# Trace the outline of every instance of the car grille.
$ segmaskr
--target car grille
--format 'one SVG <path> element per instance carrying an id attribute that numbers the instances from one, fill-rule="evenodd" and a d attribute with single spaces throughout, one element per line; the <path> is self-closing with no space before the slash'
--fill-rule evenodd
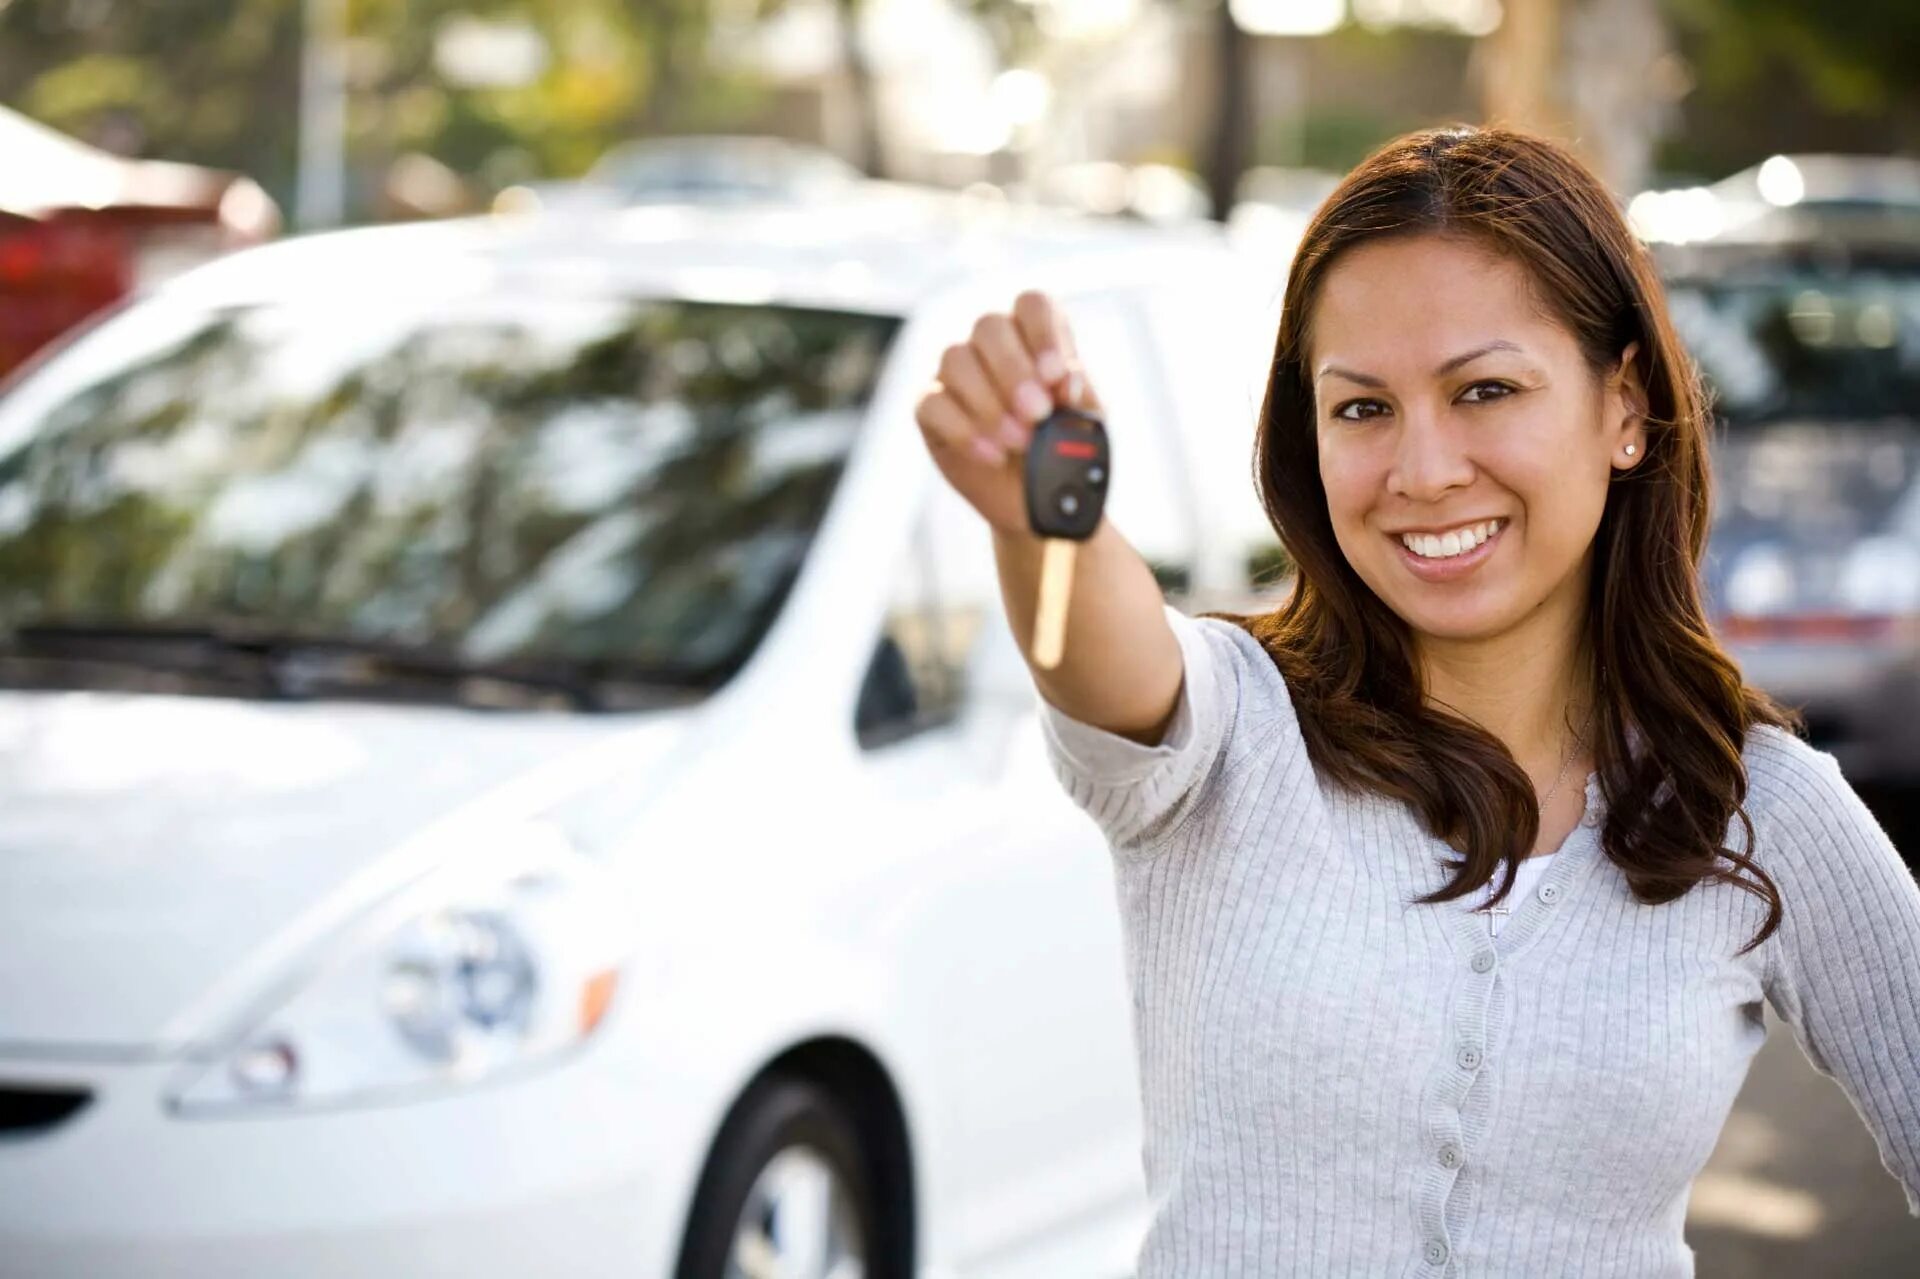
<path id="1" fill-rule="evenodd" d="M 91 1101 L 91 1091 L 82 1088 L 0 1085 L 0 1138 L 34 1136 L 49 1131 L 71 1118 Z"/>

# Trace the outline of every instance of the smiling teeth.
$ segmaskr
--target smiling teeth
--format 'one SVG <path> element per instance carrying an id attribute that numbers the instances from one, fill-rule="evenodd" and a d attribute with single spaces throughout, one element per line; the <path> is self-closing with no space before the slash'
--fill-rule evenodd
<path id="1" fill-rule="evenodd" d="M 1403 534 L 1400 539 L 1409 550 L 1423 558 L 1449 558 L 1472 550 L 1502 528 L 1506 522 L 1503 518 L 1451 530 L 1443 535 Z"/>

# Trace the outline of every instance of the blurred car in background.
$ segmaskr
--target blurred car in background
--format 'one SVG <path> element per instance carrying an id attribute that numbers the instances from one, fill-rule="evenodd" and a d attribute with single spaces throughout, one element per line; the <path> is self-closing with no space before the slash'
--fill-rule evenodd
<path id="1" fill-rule="evenodd" d="M 37 365 L 0 404 L 0 1254 L 5 1275 L 1124 1275 L 1147 1222 L 1124 961 L 1106 847 L 1046 768 L 1030 678 L 1006 631 L 987 529 L 936 476 L 911 415 L 944 347 L 1031 286 L 1065 306 L 1108 408 L 1115 462 L 1110 511 L 1176 596 L 1200 593 L 1223 571 L 1183 434 L 1223 423 L 1221 387 L 1169 364 L 1222 320 L 1238 263 L 1217 241 L 902 194 L 817 216 L 788 209 L 657 207 L 603 220 L 477 219 L 306 236 L 232 256 L 162 286 Z"/>
<path id="2" fill-rule="evenodd" d="M 1021 199 L 1082 212 L 1168 224 L 1207 219 L 1210 204 L 1203 181 L 1189 170 L 1163 163 L 1126 164 L 1105 160 L 1061 164 L 1044 170 L 1028 182 L 1014 184 L 1014 194 Z"/>
<path id="3" fill-rule="evenodd" d="M 278 207 L 254 181 L 238 174 L 167 162 L 127 160 L 69 138 L 0 106 L 0 378 L 76 326 L 131 294 L 227 251 L 273 237 L 281 225 Z"/>
<path id="4" fill-rule="evenodd" d="M 1238 183 L 1235 202 L 1226 220 L 1229 235 L 1241 249 L 1279 281 L 1283 284 L 1293 257 L 1314 213 L 1337 187 L 1344 175 L 1326 170 L 1303 167 L 1259 166 L 1249 169 Z"/>
<path id="5" fill-rule="evenodd" d="M 530 183 L 505 192 L 501 202 L 505 208 L 587 211 L 660 203 L 699 204 L 808 203 L 845 198 L 868 179 L 859 169 L 824 149 L 776 137 L 748 135 L 713 135 L 639 139 L 610 148 L 580 180 Z"/>
<path id="6" fill-rule="evenodd" d="M 1840 166 L 1808 167 L 1805 180 L 1760 172 L 1778 202 L 1770 214 L 1721 218 L 1711 234 L 1656 242 L 1675 325 L 1716 395 L 1715 511 L 1703 582 L 1715 626 L 1754 683 L 1804 712 L 1811 740 L 1838 757 L 1851 780 L 1902 785 L 1920 782 L 1920 205 L 1878 198 L 1900 166 L 1863 164 L 1850 187 Z M 1822 209 L 1813 193 L 1834 198 Z"/>

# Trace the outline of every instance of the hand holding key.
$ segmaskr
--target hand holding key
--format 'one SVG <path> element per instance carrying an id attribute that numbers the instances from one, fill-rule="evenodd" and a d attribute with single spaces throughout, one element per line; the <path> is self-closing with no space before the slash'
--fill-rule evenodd
<path id="1" fill-rule="evenodd" d="M 937 379 L 917 403 L 915 416 L 934 461 L 949 484 L 995 528 L 1009 534 L 1032 536 L 1036 531 L 1028 513 L 1025 467 L 1008 463 L 1027 451 L 1037 425 L 1061 405 L 1098 416 L 1103 410 L 1086 377 L 1065 316 L 1045 293 L 1021 292 L 1010 312 L 988 312 L 978 318 L 967 341 L 947 347 L 939 362 Z"/>

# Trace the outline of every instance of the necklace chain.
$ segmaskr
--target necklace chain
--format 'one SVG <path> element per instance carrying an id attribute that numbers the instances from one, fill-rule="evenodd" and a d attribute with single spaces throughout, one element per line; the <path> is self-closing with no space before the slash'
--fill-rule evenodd
<path id="1" fill-rule="evenodd" d="M 1575 737 L 1573 749 L 1562 763 L 1559 774 L 1538 806 L 1543 813 L 1561 784 L 1573 759 L 1577 757 L 1584 744 L 1585 735 L 1592 722 L 1595 707 L 1590 709 L 1585 721 Z M 1487 915 L 1489 934 L 1497 937 L 1499 930 L 1499 918 L 1511 913 L 1512 907 L 1504 905 L 1499 906 L 1488 905 L 1478 908 Z M 1490 882 L 1486 889 L 1489 898 L 1492 894 L 1492 886 Z"/>
<path id="2" fill-rule="evenodd" d="M 1575 737 L 1572 749 L 1563 762 L 1554 782 L 1540 802 L 1539 808 L 1543 812 L 1559 788 L 1573 759 L 1577 757 L 1583 745 L 1586 732 L 1591 723 L 1597 705 L 1597 701 L 1595 707 L 1591 707 L 1585 722 Z"/>

